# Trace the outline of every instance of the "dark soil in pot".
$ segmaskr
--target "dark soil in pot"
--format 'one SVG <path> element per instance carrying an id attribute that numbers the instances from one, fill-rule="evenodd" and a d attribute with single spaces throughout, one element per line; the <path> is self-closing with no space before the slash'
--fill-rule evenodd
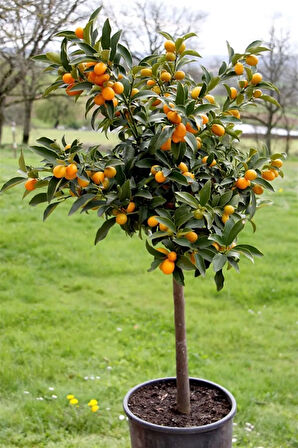
<path id="1" fill-rule="evenodd" d="M 148 422 L 158 425 L 174 427 L 180 427 L 203 426 L 220 420 L 226 416 L 231 410 L 231 404 L 226 395 L 218 388 L 201 384 L 197 384 L 190 381 L 191 399 L 191 411 L 190 415 L 184 415 L 177 412 L 176 407 L 176 385 L 174 380 L 170 380 L 157 384 L 148 384 L 134 392 L 129 399 L 128 406 L 131 412 L 136 416 Z"/>

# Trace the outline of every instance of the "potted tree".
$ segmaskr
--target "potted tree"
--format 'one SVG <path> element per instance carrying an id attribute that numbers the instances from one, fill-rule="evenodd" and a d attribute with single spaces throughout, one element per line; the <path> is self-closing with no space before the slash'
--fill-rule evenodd
<path id="1" fill-rule="evenodd" d="M 283 154 L 268 155 L 265 148 L 261 151 L 251 148 L 248 154 L 239 147 L 241 131 L 237 129 L 242 110 L 264 101 L 276 103 L 275 99 L 261 91 L 276 90 L 275 86 L 263 80 L 257 68 L 259 54 L 267 50 L 259 40 L 251 43 L 243 53 L 237 53 L 228 45 L 229 60 L 222 63 L 215 76 L 202 66 L 201 82 L 197 83 L 181 69 L 200 56 L 197 52 L 186 47 L 186 41 L 196 34 L 190 33 L 176 39 L 166 32 L 161 32 L 165 39 L 163 54 L 150 54 L 136 66 L 128 49 L 119 42 L 121 31 L 111 34 L 110 20 L 106 20 L 100 33 L 94 26 L 100 7 L 91 16 L 85 27 L 58 33 L 63 38 L 60 52 L 36 56 L 36 60 L 49 64 L 46 70 L 55 74 L 56 80 L 46 89 L 45 96 L 58 88 L 76 99 L 86 97 L 86 115 L 91 113 L 91 125 L 97 132 L 116 132 L 120 141 L 109 151 L 102 151 L 98 145 L 86 148 L 76 139 L 70 144 L 43 137 L 30 149 L 42 157 L 42 166 L 27 166 L 22 153 L 19 159 L 20 176 L 10 179 L 2 188 L 2 192 L 20 183 L 25 183 L 25 196 L 34 192 L 29 205 L 45 203 L 44 220 L 65 200 L 72 200 L 70 215 L 78 211 L 97 214 L 103 221 L 96 234 L 95 245 L 103 240 L 113 225 L 118 225 L 128 235 L 147 235 L 146 248 L 153 258 L 150 270 L 160 268 L 163 274 L 172 276 L 175 319 L 176 349 L 176 377 L 150 381 L 134 388 L 125 396 L 124 409 L 129 418 L 133 448 L 165 447 L 232 447 L 232 420 L 236 410 L 235 400 L 227 390 L 209 381 L 188 377 L 184 300 L 184 270 L 192 271 L 195 277 L 204 276 L 207 269 L 212 267 L 217 290 L 224 286 L 224 267 L 238 269 L 241 255 L 251 260 L 263 254 L 251 245 L 237 243 L 238 237 L 248 221 L 255 231 L 253 216 L 263 201 L 259 198 L 265 189 L 274 191 L 271 183 L 281 172 Z M 225 93 L 218 102 L 211 93 L 218 85 Z"/>

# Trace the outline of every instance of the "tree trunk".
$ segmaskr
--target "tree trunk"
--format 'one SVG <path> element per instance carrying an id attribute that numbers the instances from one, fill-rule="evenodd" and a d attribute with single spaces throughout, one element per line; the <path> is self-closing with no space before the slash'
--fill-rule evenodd
<path id="1" fill-rule="evenodd" d="M 185 304 L 183 286 L 179 285 L 174 278 L 173 281 L 173 287 L 174 309 L 175 326 L 176 348 L 176 372 L 177 394 L 177 411 L 183 414 L 190 414 L 190 391 L 188 371 L 187 349 L 186 338 L 185 313 Z"/>
<path id="2" fill-rule="evenodd" d="M 0 144 L 2 144 L 3 128 L 5 120 L 5 116 L 4 112 L 5 106 L 5 96 L 1 96 L 0 99 Z"/>
<path id="3" fill-rule="evenodd" d="M 31 125 L 31 118 L 33 102 L 32 100 L 26 100 L 24 104 L 24 115 L 23 134 L 23 141 L 22 139 L 23 144 L 28 144 L 30 135 Z"/>

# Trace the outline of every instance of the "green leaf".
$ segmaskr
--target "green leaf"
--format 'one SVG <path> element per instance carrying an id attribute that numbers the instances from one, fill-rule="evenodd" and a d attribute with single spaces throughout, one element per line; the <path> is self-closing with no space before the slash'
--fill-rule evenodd
<path id="1" fill-rule="evenodd" d="M 177 89 L 176 100 L 175 99 L 176 105 L 184 105 L 185 103 L 185 94 L 183 86 L 180 81 L 179 83 L 178 81 L 177 85 Z"/>
<path id="2" fill-rule="evenodd" d="M 118 50 L 121 55 L 125 61 L 129 69 L 130 68 L 132 67 L 133 60 L 132 62 L 132 56 L 128 49 L 124 46 L 122 44 L 118 44 Z"/>
<path id="3" fill-rule="evenodd" d="M 122 31 L 123 30 L 120 30 L 114 34 L 111 38 L 111 49 L 110 60 L 113 61 L 116 54 L 117 47 Z"/>
<path id="4" fill-rule="evenodd" d="M 278 107 L 279 108 L 281 107 L 277 100 L 273 97 L 268 95 L 261 95 L 259 98 L 267 102 L 269 102 Z"/>
<path id="5" fill-rule="evenodd" d="M 147 199 L 152 199 L 152 195 L 150 191 L 148 190 L 142 189 L 144 190 L 139 190 L 138 192 L 134 194 L 134 197 L 141 197 Z"/>
<path id="6" fill-rule="evenodd" d="M 107 20 L 105 21 L 102 29 L 101 44 L 103 49 L 110 49 L 110 45 L 111 39 L 110 40 L 111 32 L 111 27 L 109 21 L 109 19 L 105 19 Z"/>
<path id="7" fill-rule="evenodd" d="M 90 17 L 89 20 L 89 22 L 96 19 L 100 12 L 103 6 L 98 7 L 95 11 L 94 10 Z"/>
<path id="8" fill-rule="evenodd" d="M 204 113 L 206 113 L 219 107 L 213 104 L 201 104 L 203 105 L 199 105 L 194 111 L 194 115 Z"/>
<path id="9" fill-rule="evenodd" d="M 168 218 L 160 216 L 156 216 L 156 218 L 158 222 L 163 224 L 167 226 L 170 231 L 176 232 L 176 228 L 174 223 Z"/>
<path id="10" fill-rule="evenodd" d="M 209 179 L 204 186 L 200 191 L 199 193 L 200 199 L 200 204 L 203 206 L 205 206 L 208 202 L 210 198 L 211 192 L 211 180 Z"/>
<path id="11" fill-rule="evenodd" d="M 89 193 L 91 194 L 85 194 L 80 197 L 73 203 L 71 208 L 68 214 L 70 216 L 74 213 L 81 207 L 85 205 L 97 195 L 93 194 Z"/>
<path id="12" fill-rule="evenodd" d="M 173 171 L 172 173 L 167 176 L 170 179 L 182 185 L 187 186 L 188 186 L 188 182 L 185 175 L 184 177 L 184 175 L 177 171 Z"/>
<path id="13" fill-rule="evenodd" d="M 153 97 L 158 97 L 158 95 L 154 92 L 150 90 L 142 90 L 140 91 L 132 97 L 132 99 L 133 101 L 140 98 Z"/>
<path id="14" fill-rule="evenodd" d="M 193 151 L 195 153 L 197 152 L 198 148 L 198 144 L 196 139 L 194 135 L 193 134 L 188 132 L 185 136 L 185 140 L 189 146 Z"/>
<path id="15" fill-rule="evenodd" d="M 210 81 L 207 86 L 207 90 L 208 92 L 214 89 L 218 84 L 220 80 L 220 77 L 213 77 Z"/>
<path id="16" fill-rule="evenodd" d="M 162 31 L 157 32 L 168 40 L 174 41 L 174 39 L 168 32 Z"/>
<path id="17" fill-rule="evenodd" d="M 219 291 L 223 288 L 224 284 L 224 276 L 222 272 L 222 270 L 221 270 L 217 272 L 216 273 L 214 277 L 215 282 L 217 287 L 217 291 Z"/>
<path id="18" fill-rule="evenodd" d="M 189 258 L 183 255 L 184 256 L 179 256 L 177 261 L 176 264 L 179 268 L 187 270 L 194 270 L 195 268 L 194 264 L 193 264 Z"/>
<path id="19" fill-rule="evenodd" d="M 202 57 L 197 51 L 188 49 L 188 50 L 183 51 L 181 55 L 181 57 L 183 57 L 189 55 L 201 58 Z"/>
<path id="20" fill-rule="evenodd" d="M 146 241 L 146 248 L 148 252 L 156 258 L 161 259 L 163 259 L 165 256 L 166 255 L 162 253 L 155 249 L 149 244 L 147 240 Z"/>
<path id="21" fill-rule="evenodd" d="M 176 266 L 176 267 L 173 273 L 173 276 L 175 280 L 179 285 L 184 286 L 184 277 L 183 270 Z"/>
<path id="22" fill-rule="evenodd" d="M 255 47 L 261 46 L 260 45 L 264 42 L 260 40 L 256 40 L 252 42 L 246 47 L 245 51 L 246 53 L 251 52 L 251 50 Z"/>
<path id="23" fill-rule="evenodd" d="M 180 227 L 193 217 L 193 213 L 191 212 L 190 211 L 188 205 L 184 204 L 178 208 L 176 209 L 174 214 L 175 224 L 177 227 L 178 228 Z"/>
<path id="24" fill-rule="evenodd" d="M 200 254 L 196 252 L 195 255 L 195 265 L 196 267 L 199 271 L 202 276 L 205 276 L 206 270 L 206 269 L 203 257 Z"/>
<path id="25" fill-rule="evenodd" d="M 53 162 L 55 163 L 56 161 L 59 157 L 57 153 L 53 150 L 50 150 L 50 149 L 38 146 L 30 146 L 30 149 L 37 154 L 44 158 L 48 161 Z"/>
<path id="26" fill-rule="evenodd" d="M 27 170 L 24 158 L 23 151 L 21 148 L 20 156 L 18 160 L 18 162 L 20 170 L 24 172 L 25 174 L 27 171 Z"/>
<path id="27" fill-rule="evenodd" d="M 58 80 L 60 81 L 57 81 L 53 83 L 44 91 L 43 96 L 44 97 L 46 97 L 50 93 L 55 90 L 57 89 L 64 84 L 62 80 Z"/>
<path id="28" fill-rule="evenodd" d="M 62 179 L 59 179 L 53 176 L 50 180 L 48 185 L 47 196 L 48 202 L 52 202 L 51 201 L 55 194 L 58 188 L 62 181 Z"/>
<path id="29" fill-rule="evenodd" d="M 272 192 L 274 192 L 275 191 L 272 185 L 271 184 L 271 183 L 264 179 L 260 177 L 259 177 L 254 181 L 256 185 L 257 184 L 260 184 L 258 185 L 264 186 L 264 187 Z"/>
<path id="30" fill-rule="evenodd" d="M 70 63 L 69 65 L 69 60 L 67 54 L 67 40 L 68 39 L 64 38 L 61 44 L 61 49 L 60 56 L 62 64 L 64 68 L 67 72 L 70 72 L 72 69 Z"/>
<path id="31" fill-rule="evenodd" d="M 252 255 L 258 257 L 262 257 L 263 255 L 264 254 L 255 247 L 250 245 L 245 244 L 241 244 L 234 247 L 234 250 L 237 250 L 242 251 L 244 249 L 245 251 L 245 249 L 250 251 Z"/>
<path id="32" fill-rule="evenodd" d="M 46 208 L 43 215 L 43 221 L 45 221 L 48 217 L 55 209 L 61 202 L 57 202 L 55 203 L 49 204 Z"/>
<path id="33" fill-rule="evenodd" d="M 58 65 L 62 65 L 60 64 L 62 63 L 60 55 L 57 53 L 52 52 L 48 52 L 46 53 L 46 57 L 49 61 L 53 62 Z"/>
<path id="34" fill-rule="evenodd" d="M 200 203 L 194 196 L 189 193 L 185 192 L 176 192 L 175 195 L 180 202 L 183 202 L 189 205 L 193 208 L 197 209 L 200 205 Z"/>
<path id="35" fill-rule="evenodd" d="M 48 197 L 47 193 L 39 193 L 36 195 L 30 200 L 29 205 L 34 206 L 35 206 L 41 203 L 46 202 L 47 202 L 48 198 Z"/>
<path id="36" fill-rule="evenodd" d="M 96 245 L 99 241 L 103 240 L 107 235 L 112 226 L 115 224 L 116 220 L 116 218 L 114 217 L 105 221 L 101 227 L 97 231 L 94 244 Z"/>
<path id="37" fill-rule="evenodd" d="M 4 184 L 1 189 L 0 192 L 3 192 L 13 187 L 18 184 L 26 181 L 28 179 L 24 177 L 15 177 L 11 179 Z"/>
<path id="38" fill-rule="evenodd" d="M 165 126 L 163 130 L 161 132 L 155 144 L 155 148 L 159 149 L 171 136 L 173 132 L 173 128 L 170 126 Z"/>
<path id="39" fill-rule="evenodd" d="M 224 232 L 224 236 L 225 242 L 227 246 L 231 244 L 235 239 L 239 233 L 244 227 L 244 224 L 242 220 L 238 220 L 233 226 L 229 232 L 227 236 L 225 233 L 225 230 Z"/>
<path id="40" fill-rule="evenodd" d="M 131 193 L 130 182 L 128 178 L 120 188 L 119 193 L 119 199 L 121 202 L 125 200 L 126 199 L 130 199 L 131 197 Z"/>
<path id="41" fill-rule="evenodd" d="M 214 257 L 212 261 L 214 270 L 216 272 L 221 271 L 223 267 L 227 261 L 227 256 L 223 254 L 219 253 L 217 253 Z"/>
<path id="42" fill-rule="evenodd" d="M 77 83 L 72 87 L 69 89 L 70 91 L 85 90 L 91 90 L 93 86 L 93 84 L 87 81 L 82 82 L 78 83 Z"/>
<path id="43" fill-rule="evenodd" d="M 231 190 L 229 190 L 222 195 L 221 196 L 219 203 L 219 206 L 222 207 L 229 203 L 233 195 L 233 191 Z"/>

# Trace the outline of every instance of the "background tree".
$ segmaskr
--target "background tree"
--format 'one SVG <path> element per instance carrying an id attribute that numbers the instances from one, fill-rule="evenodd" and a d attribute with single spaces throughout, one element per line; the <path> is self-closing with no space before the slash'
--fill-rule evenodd
<path id="1" fill-rule="evenodd" d="M 276 127 L 288 129 L 288 136 L 286 146 L 289 152 L 290 133 L 294 121 L 290 119 L 289 115 L 297 105 L 298 92 L 297 81 L 297 64 L 295 56 L 292 52 L 289 33 L 278 32 L 273 25 L 270 31 L 270 39 L 266 46 L 271 50 L 260 62 L 260 70 L 266 79 L 272 83 L 278 85 L 279 91 L 272 94 L 279 103 L 281 107 L 269 102 L 262 102 L 260 109 L 260 113 L 256 115 L 253 110 L 246 111 L 244 118 L 248 118 L 265 128 L 265 142 L 270 153 L 272 148 L 272 129 Z"/>
<path id="2" fill-rule="evenodd" d="M 174 36 L 189 33 L 190 31 L 199 33 L 201 24 L 207 14 L 195 8 L 187 8 L 182 6 L 176 7 L 166 3 L 153 0 L 138 0 L 128 4 L 113 7 L 109 2 L 103 2 L 103 9 L 106 15 L 110 17 L 111 22 L 117 27 L 122 29 L 122 40 L 130 49 L 136 61 L 141 60 L 145 54 L 153 54 L 161 50 L 164 39 L 158 32 L 165 29 Z"/>
<path id="3" fill-rule="evenodd" d="M 1 144 L 2 130 L 5 118 L 5 109 L 7 98 L 19 83 L 23 83 L 22 91 L 24 95 L 25 103 L 25 117 L 24 142 L 28 142 L 32 104 L 34 100 L 33 90 L 38 90 L 35 85 L 36 79 L 36 72 L 31 69 L 33 63 L 31 59 L 33 56 L 45 52 L 48 48 L 49 43 L 57 32 L 67 23 L 78 19 L 75 13 L 78 9 L 79 5 L 83 4 L 83 0 L 65 0 L 63 3 L 58 0 L 39 0 L 18 2 L 18 0 L 8 0 L 0 4 L 0 26 L 2 31 L 0 38 L 0 142 Z"/>

